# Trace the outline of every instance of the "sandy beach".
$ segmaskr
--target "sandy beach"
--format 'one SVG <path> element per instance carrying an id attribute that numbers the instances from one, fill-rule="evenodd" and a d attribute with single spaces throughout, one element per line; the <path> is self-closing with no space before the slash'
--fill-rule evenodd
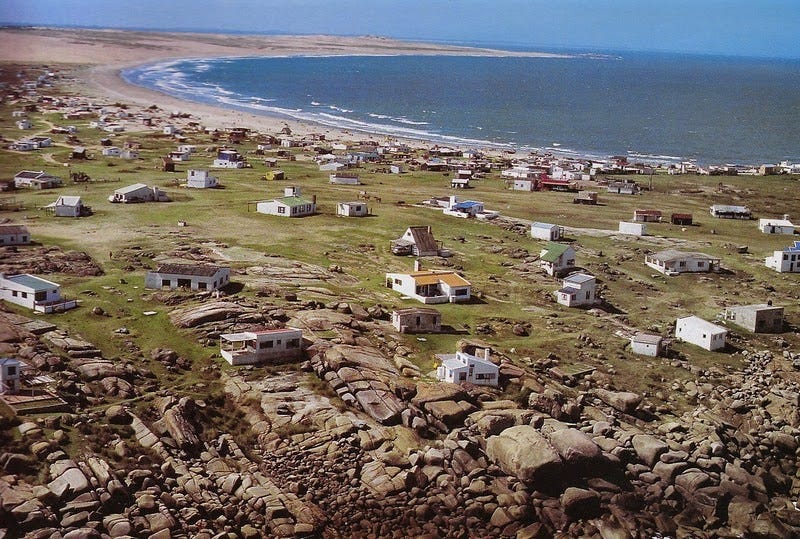
<path id="1" fill-rule="evenodd" d="M 322 55 L 448 55 L 562 57 L 554 54 L 534 52 L 518 52 L 400 41 L 372 36 L 354 37 L 322 36 L 268 36 L 146 32 L 111 30 L 83 30 L 40 28 L 0 29 L 0 62 L 26 64 L 63 64 L 78 66 L 79 92 L 92 99 L 116 101 L 147 107 L 154 105 L 165 111 L 187 113 L 207 126 L 217 128 L 242 127 L 265 132 L 277 132 L 286 124 L 297 134 L 322 133 L 331 138 L 346 140 L 366 138 L 364 133 L 355 134 L 348 131 L 282 118 L 251 114 L 229 109 L 185 101 L 128 83 L 119 74 L 126 68 L 168 59 L 259 56 Z"/>

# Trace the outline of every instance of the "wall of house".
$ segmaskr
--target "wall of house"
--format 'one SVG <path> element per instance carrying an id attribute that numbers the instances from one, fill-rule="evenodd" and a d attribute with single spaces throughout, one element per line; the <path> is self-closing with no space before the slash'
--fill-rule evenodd
<path id="1" fill-rule="evenodd" d="M 204 290 L 213 291 L 223 287 L 230 282 L 230 271 L 226 268 L 222 268 L 211 277 L 173 274 L 164 274 L 156 272 L 147 272 L 145 279 L 145 288 L 152 289 L 161 289 L 167 287 L 171 289 L 177 289 L 179 280 L 188 280 L 190 283 L 189 288 L 192 290 L 201 290 L 201 284 L 205 285 Z M 164 284 L 165 279 L 169 281 L 169 285 Z"/>
<path id="2" fill-rule="evenodd" d="M 302 356 L 302 330 L 290 330 L 264 335 L 258 335 L 255 344 L 256 348 L 249 354 L 231 354 L 221 349 L 223 357 L 232 365 L 244 365 L 268 362 L 275 363 L 281 363 L 297 359 Z"/>
<path id="3" fill-rule="evenodd" d="M 79 217 L 81 211 L 79 206 L 74 206 L 58 205 L 54 207 L 54 212 L 56 216 L 65 217 Z"/>
<path id="4" fill-rule="evenodd" d="M 655 357 L 659 354 L 659 346 L 651 344 L 632 341 L 631 346 L 632 352 L 637 354 Z"/>
<path id="5" fill-rule="evenodd" d="M 29 234 L 0 234 L 0 245 L 22 245 L 30 243 L 30 238 Z"/>
<path id="6" fill-rule="evenodd" d="M 706 328 L 694 325 L 691 320 L 678 320 L 676 324 L 676 336 L 684 341 L 695 345 L 710 351 L 720 349 L 725 346 L 725 334 L 718 334 L 713 332 Z"/>
<path id="7" fill-rule="evenodd" d="M 0 282 L 0 298 L 15 304 L 23 306 L 30 309 L 34 309 L 36 302 L 36 293 L 32 290 L 19 284 L 7 279 L 2 279 Z M 57 287 L 45 290 L 45 297 L 42 301 L 46 302 L 57 301 L 61 299 L 60 289 Z"/>

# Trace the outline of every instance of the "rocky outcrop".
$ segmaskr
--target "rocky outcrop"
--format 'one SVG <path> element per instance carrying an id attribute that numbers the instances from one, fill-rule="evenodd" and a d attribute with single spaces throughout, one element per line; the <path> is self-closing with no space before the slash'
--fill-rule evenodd
<path id="1" fill-rule="evenodd" d="M 534 428 L 526 425 L 511 427 L 503 431 L 498 435 L 489 437 L 487 441 L 487 456 L 505 472 L 534 487 L 543 486 L 550 482 L 555 482 L 563 469 L 562 459 L 546 438 Z"/>

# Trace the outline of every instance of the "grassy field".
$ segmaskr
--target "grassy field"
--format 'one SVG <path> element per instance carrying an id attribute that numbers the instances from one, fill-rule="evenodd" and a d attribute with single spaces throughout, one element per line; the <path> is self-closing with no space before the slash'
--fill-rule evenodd
<path id="1" fill-rule="evenodd" d="M 559 284 L 538 271 L 526 271 L 515 249 L 538 255 L 544 243 L 503 229 L 494 224 L 454 218 L 414 204 L 431 197 L 450 195 L 449 174 L 415 171 L 401 175 L 380 174 L 372 164 L 359 170 L 363 186 L 334 186 L 311 160 L 312 154 L 296 150 L 297 161 L 278 160 L 288 179 L 284 181 L 264 181 L 266 168 L 251 141 L 235 147 L 251 161 L 253 169 L 213 171 L 224 188 L 212 190 L 191 190 L 177 186 L 189 168 L 209 168 L 215 154 L 204 149 L 215 145 L 207 135 L 188 134 L 198 152 L 189 163 L 177 163 L 179 173 L 160 172 L 160 158 L 177 145 L 170 137 L 146 132 L 110 136 L 117 147 L 131 140 L 141 144 L 140 160 L 102 157 L 99 140 L 109 134 L 88 127 L 88 121 L 68 121 L 55 114 L 31 114 L 34 130 L 19 132 L 11 118 L 12 105 L 0 105 L 0 135 L 10 140 L 49 130 L 51 125 L 77 125 L 80 143 L 88 148 L 94 159 L 67 164 L 71 152 L 62 135 L 53 135 L 55 147 L 25 153 L 0 150 L 0 178 L 8 180 L 21 169 L 44 170 L 65 179 L 63 188 L 41 191 L 17 191 L 0 196 L 23 204 L 23 211 L 0 212 L 0 216 L 27 225 L 36 242 L 89 253 L 105 269 L 105 276 L 90 279 L 54 274 L 68 295 L 83 299 L 81 308 L 52 319 L 100 346 L 106 356 L 146 362 L 166 383 L 187 388 L 207 381 L 199 369 L 177 375 L 148 360 L 152 348 L 172 348 L 203 366 L 222 361 L 188 334 L 170 326 L 167 307 L 143 289 L 145 267 L 129 270 L 129 259 L 117 255 L 139 248 L 157 257 L 142 259 L 154 267 L 162 254 L 184 246 L 225 245 L 233 254 L 234 282 L 254 283 L 254 276 L 240 274 L 249 267 L 268 265 L 274 255 L 325 269 L 335 263 L 351 278 L 308 283 L 331 291 L 331 296 L 368 306 L 379 303 L 389 308 L 415 305 L 385 287 L 384 272 L 412 270 L 412 259 L 392 256 L 388 244 L 410 225 L 432 225 L 435 237 L 454 253 L 448 262 L 472 282 L 478 298 L 473 304 L 440 306 L 444 324 L 473 333 L 480 324 L 489 324 L 491 332 L 478 335 L 521 364 L 554 353 L 566 364 L 581 362 L 616 371 L 626 389 L 650 392 L 686 375 L 664 361 L 634 356 L 614 332 L 625 326 L 667 334 L 676 317 L 692 313 L 711 320 L 726 305 L 767 302 L 785 306 L 789 322 L 800 324 L 798 275 L 778 274 L 764 267 L 764 256 L 791 243 L 791 237 L 761 235 L 754 221 L 719 220 L 708 214 L 710 204 L 747 204 L 757 217 L 796 214 L 800 183 L 796 177 L 748 177 L 652 176 L 652 190 L 636 196 L 605 194 L 601 187 L 600 206 L 573 205 L 571 193 L 508 191 L 498 172 L 474 183 L 476 188 L 456 194 L 479 200 L 506 216 L 579 228 L 617 231 L 618 221 L 631 219 L 634 208 L 693 213 L 695 226 L 683 227 L 662 223 L 647 225 L 652 236 L 637 238 L 593 232 L 570 234 L 579 265 L 597 276 L 612 313 L 602 315 L 555 305 L 552 294 Z M 725 271 L 719 274 L 666 277 L 643 265 L 644 253 L 668 248 L 700 251 L 721 257 Z M 300 185 L 304 195 L 317 195 L 319 215 L 296 220 L 257 214 L 253 202 L 279 196 L 286 185 Z M 107 199 L 114 189 L 138 182 L 161 187 L 173 202 L 130 205 L 111 204 Z M 425 373 L 433 367 L 433 353 L 451 352 L 461 334 L 404 338 Z M 62 195 L 78 194 L 96 213 L 81 219 L 57 218 L 40 209 Z M 736 367 L 738 355 L 706 352 L 681 343 L 674 348 L 700 367 Z M 356 199 L 361 189 L 382 200 L 369 202 L 373 216 L 359 219 L 335 217 L 335 203 Z M 530 336 L 518 337 L 510 331 L 515 323 L 531 324 Z M 87 172 L 92 182 L 72 184 L 69 171 Z M 316 291 L 286 284 L 302 298 L 320 296 Z M 256 299 L 256 286 L 246 286 L 240 294 Z M 589 334 L 596 347 L 578 342 L 580 334 Z M 101 306 L 110 316 L 90 315 L 93 306 Z M 773 337 L 748 335 L 768 346 Z M 438 267 L 442 259 L 424 260 L 426 267 Z M 119 337 L 113 330 L 127 327 L 131 334 Z M 736 246 L 747 245 L 748 253 L 738 254 Z M 786 335 L 796 346 L 797 335 Z M 130 341 L 142 352 L 131 352 Z M 636 177 L 645 186 L 651 179 Z"/>

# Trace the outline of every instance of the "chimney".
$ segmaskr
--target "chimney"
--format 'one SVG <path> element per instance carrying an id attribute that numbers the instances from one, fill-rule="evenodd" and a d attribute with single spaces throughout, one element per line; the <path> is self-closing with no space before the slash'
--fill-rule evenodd
<path id="1" fill-rule="evenodd" d="M 415 259 L 414 262 L 414 271 L 416 272 L 421 271 L 421 263 L 419 259 Z"/>
<path id="2" fill-rule="evenodd" d="M 284 188 L 284 196 L 299 196 L 300 194 L 300 188 L 296 186 L 289 186 Z"/>
<path id="3" fill-rule="evenodd" d="M 316 199 L 317 199 L 316 195 L 312 195 L 311 200 L 312 200 L 312 204 L 316 204 Z"/>
<path id="4" fill-rule="evenodd" d="M 783 219 L 788 221 L 789 219 L 789 214 L 784 214 L 783 217 Z"/>
<path id="5" fill-rule="evenodd" d="M 484 349 L 484 358 L 486 361 L 490 361 L 490 347 L 489 349 L 488 347 Z"/>
<path id="6" fill-rule="evenodd" d="M 449 198 L 449 208 L 447 209 L 452 209 L 452 208 L 457 202 L 457 198 L 455 195 L 451 195 Z"/>

